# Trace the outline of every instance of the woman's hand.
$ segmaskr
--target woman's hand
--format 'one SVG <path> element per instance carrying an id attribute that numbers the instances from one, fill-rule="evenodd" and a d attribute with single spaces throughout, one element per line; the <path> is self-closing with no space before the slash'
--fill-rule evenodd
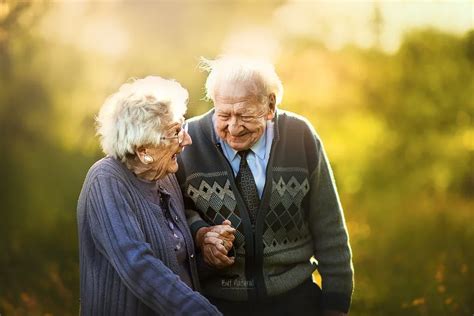
<path id="1" fill-rule="evenodd" d="M 231 227 L 231 223 L 229 220 L 225 220 L 222 224 L 209 227 L 204 227 L 198 230 L 196 237 L 196 244 L 203 254 L 204 260 L 210 266 L 217 268 L 223 268 L 232 265 L 235 259 L 234 257 L 228 257 L 227 255 L 232 246 L 235 239 L 234 232 L 235 234 L 235 228 Z"/>

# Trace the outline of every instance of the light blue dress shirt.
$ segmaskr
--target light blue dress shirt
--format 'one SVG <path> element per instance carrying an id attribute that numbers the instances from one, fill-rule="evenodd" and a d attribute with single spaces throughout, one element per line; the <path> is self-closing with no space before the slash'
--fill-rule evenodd
<path id="1" fill-rule="evenodd" d="M 250 148 L 251 150 L 247 156 L 247 162 L 254 177 L 260 198 L 262 198 L 264 188 L 266 180 L 266 170 L 268 163 L 272 144 L 274 136 L 274 124 L 271 120 L 267 120 L 266 128 L 264 133 L 257 142 Z M 222 147 L 224 155 L 230 163 L 234 172 L 234 176 L 236 176 L 239 170 L 240 162 L 241 158 L 238 154 L 236 150 L 232 149 L 226 142 L 219 138 L 218 140 Z"/>

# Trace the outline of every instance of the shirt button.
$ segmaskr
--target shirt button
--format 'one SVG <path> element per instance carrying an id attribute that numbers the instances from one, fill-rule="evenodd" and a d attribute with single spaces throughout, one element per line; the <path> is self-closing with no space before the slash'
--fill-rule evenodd
<path id="1" fill-rule="evenodd" d="M 194 254 L 191 254 L 190 257 L 192 259 L 194 259 Z"/>
<path id="2" fill-rule="evenodd" d="M 178 222 L 179 221 L 178 216 L 175 216 L 175 221 Z"/>

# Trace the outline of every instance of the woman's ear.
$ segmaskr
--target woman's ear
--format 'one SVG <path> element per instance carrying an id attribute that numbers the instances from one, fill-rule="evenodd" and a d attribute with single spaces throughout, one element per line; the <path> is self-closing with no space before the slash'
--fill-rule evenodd
<path id="1" fill-rule="evenodd" d="M 153 162 L 154 161 L 153 157 L 148 154 L 146 148 L 142 146 L 139 146 L 135 151 L 136 156 L 137 156 L 141 163 L 145 164 L 149 164 Z"/>
<path id="2" fill-rule="evenodd" d="M 267 116 L 267 120 L 273 120 L 274 116 L 275 118 L 276 104 L 276 97 L 274 93 L 271 93 L 268 97 L 269 102 L 268 103 L 269 112 L 268 112 Z"/>

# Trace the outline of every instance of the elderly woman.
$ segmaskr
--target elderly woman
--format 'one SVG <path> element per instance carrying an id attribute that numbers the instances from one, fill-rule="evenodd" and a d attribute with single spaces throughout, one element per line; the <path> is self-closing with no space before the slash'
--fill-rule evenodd
<path id="1" fill-rule="evenodd" d="M 178 82 L 150 76 L 124 85 L 103 104 L 97 119 L 102 149 L 107 156 L 94 164 L 88 173 L 79 198 L 77 215 L 80 247 L 80 273 L 81 315 L 220 315 L 219 311 L 197 292 L 199 286 L 192 238 L 186 223 L 181 192 L 174 174 L 178 170 L 177 155 L 192 142 L 183 125 L 187 105 L 188 93 Z"/>

